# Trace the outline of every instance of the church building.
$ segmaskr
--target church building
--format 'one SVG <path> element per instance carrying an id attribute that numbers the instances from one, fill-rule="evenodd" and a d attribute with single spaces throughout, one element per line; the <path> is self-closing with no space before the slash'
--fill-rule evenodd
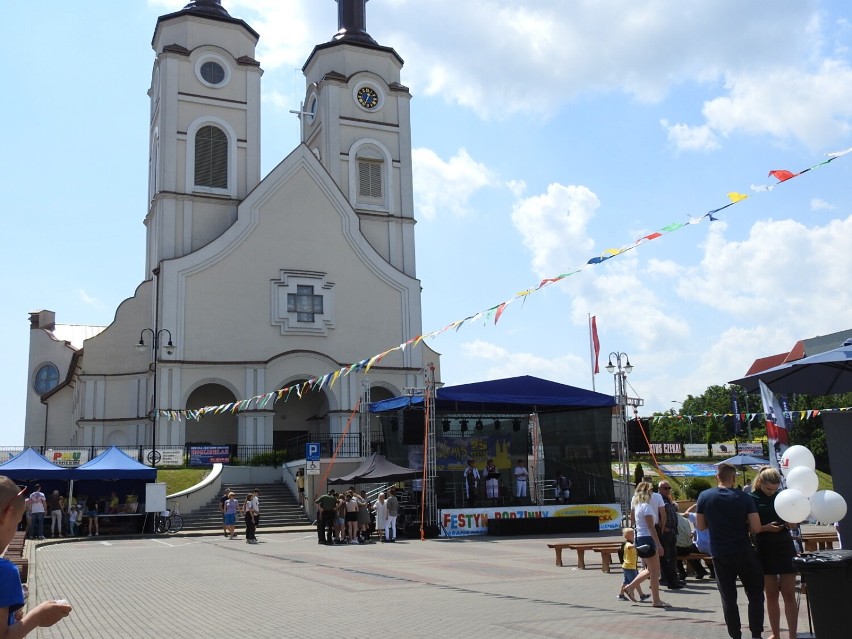
<path id="1" fill-rule="evenodd" d="M 148 199 L 144 219 L 146 246 L 145 280 L 119 306 L 109 327 L 57 324 L 54 311 L 31 312 L 29 372 L 25 441 L 26 446 L 180 446 L 190 443 L 283 447 L 299 436 L 342 433 L 361 397 L 377 401 L 402 394 L 406 387 L 423 386 L 423 366 L 440 361 L 426 345 L 394 350 L 365 372 L 354 372 L 302 395 L 193 420 L 169 418 L 160 411 L 183 411 L 226 404 L 300 384 L 397 346 L 422 334 L 420 281 L 416 278 L 409 90 L 401 82 L 402 59 L 393 48 L 378 44 L 366 31 L 366 0 L 338 0 L 338 31 L 330 41 L 315 46 L 304 65 L 305 97 L 299 116 L 302 142 L 265 177 L 260 174 L 262 67 L 255 54 L 259 36 L 246 22 L 230 15 L 220 0 L 194 0 L 180 10 L 158 18 L 151 43 L 155 52 L 150 91 Z M 348 431 L 360 431 L 357 416 Z"/>

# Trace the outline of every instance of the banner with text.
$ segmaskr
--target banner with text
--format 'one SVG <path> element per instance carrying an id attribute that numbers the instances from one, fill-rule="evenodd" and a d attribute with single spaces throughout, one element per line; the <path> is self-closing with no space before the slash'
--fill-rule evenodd
<path id="1" fill-rule="evenodd" d="M 226 464 L 230 462 L 230 447 L 226 445 L 222 446 L 192 446 L 189 448 L 190 460 L 190 466 L 207 466 L 216 463 L 224 463 Z"/>
<path id="2" fill-rule="evenodd" d="M 621 516 L 618 504 L 578 504 L 573 505 L 492 507 L 488 508 L 454 509 L 444 509 L 440 511 L 439 518 L 445 536 L 454 537 L 487 534 L 488 519 L 504 519 L 585 516 L 596 516 L 599 520 L 600 530 L 615 530 L 621 528 Z"/>
<path id="3" fill-rule="evenodd" d="M 173 448 L 157 449 L 159 457 L 157 461 L 157 466 L 184 466 L 184 448 Z M 147 448 L 143 450 L 143 464 L 151 467 L 153 458 L 152 449 Z"/>
<path id="4" fill-rule="evenodd" d="M 708 448 L 707 444 L 684 444 L 684 456 L 689 457 L 708 457 Z"/>
<path id="5" fill-rule="evenodd" d="M 650 450 L 637 451 L 633 454 L 644 455 L 648 455 L 652 453 L 655 455 L 683 455 L 683 445 L 679 442 L 665 442 L 659 443 L 653 442 L 649 444 Z"/>
<path id="6" fill-rule="evenodd" d="M 737 444 L 737 452 L 740 454 L 749 455 L 760 458 L 763 458 L 764 454 L 763 442 L 751 442 L 753 443 L 744 442 Z"/>
<path id="7" fill-rule="evenodd" d="M 736 453 L 736 448 L 734 444 L 730 443 L 713 443 L 711 446 L 711 456 L 716 457 L 733 457 Z"/>
<path id="8" fill-rule="evenodd" d="M 62 450 L 56 450 L 48 449 L 44 455 L 49 461 L 58 466 L 69 468 L 74 468 L 86 463 L 89 459 L 89 449 L 70 450 L 66 449 Z"/>

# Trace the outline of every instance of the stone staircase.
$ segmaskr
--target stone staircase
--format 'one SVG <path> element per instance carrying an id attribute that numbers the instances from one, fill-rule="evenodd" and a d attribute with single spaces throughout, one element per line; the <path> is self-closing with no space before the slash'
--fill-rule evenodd
<path id="1" fill-rule="evenodd" d="M 219 505 L 219 499 L 226 488 L 234 492 L 238 500 L 242 505 L 248 493 L 256 488 L 260 491 L 259 495 L 261 516 L 260 529 L 310 525 L 311 523 L 288 488 L 284 484 L 234 485 L 223 484 L 221 494 L 193 513 L 183 515 L 183 531 L 210 530 L 222 530 L 222 517 Z M 242 528 L 241 521 L 237 528 Z"/>

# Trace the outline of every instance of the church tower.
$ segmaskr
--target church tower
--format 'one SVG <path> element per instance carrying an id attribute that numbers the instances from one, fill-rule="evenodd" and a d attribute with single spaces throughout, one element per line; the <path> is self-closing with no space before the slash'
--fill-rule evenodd
<path id="1" fill-rule="evenodd" d="M 260 80 L 262 72 L 254 54 L 259 35 L 246 22 L 231 17 L 218 0 L 193 0 L 180 11 L 159 17 L 151 45 L 156 53 L 150 90 L 149 201 L 145 224 L 147 228 L 146 277 L 150 277 L 161 261 L 189 254 L 217 238 L 236 221 L 238 204 L 260 181 Z"/>
<path id="2" fill-rule="evenodd" d="M 377 252 L 390 264 L 410 277 L 415 277 L 414 227 L 411 155 L 410 92 L 399 82 L 403 61 L 393 48 L 381 46 L 366 32 L 366 0 L 338 0 L 338 30 L 330 42 L 316 46 L 303 67 L 306 83 L 306 93 L 301 115 L 301 140 L 319 160 L 347 198 L 359 217 L 361 232 Z"/>

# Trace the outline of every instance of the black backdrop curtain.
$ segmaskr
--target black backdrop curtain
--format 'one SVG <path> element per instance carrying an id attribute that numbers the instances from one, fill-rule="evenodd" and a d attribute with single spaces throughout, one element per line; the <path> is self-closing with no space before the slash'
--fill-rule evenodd
<path id="1" fill-rule="evenodd" d="M 546 480 L 554 480 L 560 472 L 568 475 L 572 482 L 570 503 L 613 503 L 615 499 L 611 465 L 612 461 L 612 408 L 590 409 L 542 413 L 538 415 L 542 435 Z"/>

